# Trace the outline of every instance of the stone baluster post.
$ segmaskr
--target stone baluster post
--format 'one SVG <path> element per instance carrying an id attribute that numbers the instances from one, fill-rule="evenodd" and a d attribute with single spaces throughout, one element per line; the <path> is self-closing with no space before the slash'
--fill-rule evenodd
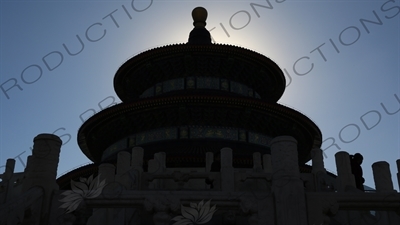
<path id="1" fill-rule="evenodd" d="M 154 153 L 154 158 L 158 164 L 159 168 L 157 172 L 161 173 L 166 171 L 166 153 L 164 152 Z M 158 188 L 164 188 L 164 179 L 159 179 L 158 182 Z"/>
<path id="2" fill-rule="evenodd" d="M 337 169 L 337 179 L 336 177 L 337 190 L 341 192 L 344 192 L 347 186 L 356 187 L 354 175 L 352 173 L 351 169 L 350 158 L 348 153 L 344 151 L 340 151 L 335 154 L 336 165 Z"/>
<path id="3" fill-rule="evenodd" d="M 14 194 L 13 193 L 13 183 L 12 178 L 14 173 L 15 163 L 15 159 L 7 159 L 5 171 L 3 174 L 2 179 L 2 186 L 5 187 L 4 195 L 4 199 L 0 199 L 1 204 L 6 202 L 12 198 Z"/>
<path id="4" fill-rule="evenodd" d="M 276 224 L 281 225 L 285 225 L 289 224 L 294 225 L 298 224 L 299 225 L 307 224 L 307 219 L 304 186 L 302 181 L 300 178 L 300 174 L 298 162 L 297 142 L 292 136 L 281 136 L 274 138 L 271 142 L 271 158 L 273 174 L 272 181 L 272 192 L 275 200 L 276 220 Z"/>
<path id="5" fill-rule="evenodd" d="M 29 173 L 31 171 L 32 159 L 33 156 L 31 155 L 30 154 L 27 158 L 26 166 L 24 170 L 24 176 L 26 177 Z M 23 185 L 23 186 L 27 184 L 26 183 L 25 181 L 26 181 L 24 178 Z"/>
<path id="6" fill-rule="evenodd" d="M 265 173 L 272 173 L 271 155 L 269 154 L 264 154 L 263 157 L 263 168 Z"/>
<path id="7" fill-rule="evenodd" d="M 261 154 L 258 152 L 254 152 L 253 155 L 253 170 L 256 172 L 260 172 L 262 171 L 261 158 Z"/>
<path id="8" fill-rule="evenodd" d="M 117 161 L 116 172 L 115 181 L 119 183 L 122 187 L 120 188 L 123 189 L 130 190 L 132 187 L 132 183 L 133 183 L 132 179 L 130 175 L 131 165 L 131 154 L 128 152 L 122 151 L 117 154 Z M 127 214 L 126 209 L 121 209 L 116 214 L 116 210 L 113 210 L 113 223 L 116 224 L 123 224 L 126 216 Z"/>
<path id="9" fill-rule="evenodd" d="M 116 197 L 122 189 L 122 184 L 118 184 L 114 182 L 115 180 L 115 165 L 108 163 L 103 163 L 99 165 L 98 176 L 100 177 L 99 181 L 101 182 L 104 180 L 107 182 L 102 192 L 103 196 L 109 199 Z M 87 220 L 87 225 L 108 224 L 112 224 L 115 222 L 114 213 L 114 209 L 110 208 L 99 208 L 93 210 L 93 215 Z"/>
<path id="10" fill-rule="evenodd" d="M 131 168 L 130 161 L 131 163 L 131 154 L 127 152 L 123 151 L 121 152 L 119 152 L 117 156 L 117 162 L 116 175 L 115 180 L 123 185 L 126 189 L 130 189 L 132 185 L 132 181 L 130 175 L 129 177 L 129 172 Z"/>
<path id="11" fill-rule="evenodd" d="M 132 189 L 139 190 L 142 188 L 143 163 L 144 151 L 145 150 L 141 147 L 132 147 L 132 149 L 131 170 L 130 170 L 129 174 L 133 182 L 133 184 Z M 130 209 L 126 209 L 126 216 L 125 221 L 140 221 L 141 209 L 137 208 L 128 208 Z"/>
<path id="12" fill-rule="evenodd" d="M 214 161 L 214 153 L 212 152 L 207 152 L 206 155 L 206 161 L 205 172 L 207 172 L 207 173 L 211 171 L 212 164 Z M 212 187 L 210 186 L 212 185 L 208 185 L 207 182 L 209 183 L 214 181 L 210 181 L 209 178 L 206 178 L 204 184 L 204 188 Z"/>
<path id="13" fill-rule="evenodd" d="M 157 173 L 160 169 L 160 166 L 158 162 L 154 159 L 150 159 L 148 162 L 148 174 L 153 174 Z M 152 189 L 156 189 L 158 186 L 158 181 L 157 179 L 150 182 L 149 181 L 149 186 L 146 188 Z"/>
<path id="14" fill-rule="evenodd" d="M 234 169 L 232 165 L 232 149 L 228 148 L 223 148 L 219 151 L 221 151 L 221 187 L 222 191 L 227 191 L 229 192 L 234 191 Z"/>
<path id="15" fill-rule="evenodd" d="M 132 190 L 133 187 L 137 187 L 138 179 L 138 175 L 133 168 L 133 165 L 131 165 L 131 160 L 136 168 L 140 167 L 141 161 L 138 157 L 142 157 L 143 149 L 139 148 L 134 148 L 136 149 L 132 149 L 132 153 L 136 155 L 132 155 L 127 152 L 122 152 L 118 153 L 118 160 L 117 175 L 122 178 L 121 182 L 126 186 L 128 190 Z M 133 214 L 136 209 L 132 208 L 125 208 L 120 210 L 116 216 L 114 215 L 114 219 L 113 224 L 124 224 L 124 221 L 129 221 Z"/>
<path id="16" fill-rule="evenodd" d="M 214 160 L 214 156 L 213 152 L 207 152 L 206 155 L 206 165 L 205 169 L 206 171 L 204 172 L 209 172 L 211 171 L 211 167 Z"/>
<path id="17" fill-rule="evenodd" d="M 23 184 L 22 190 L 24 192 L 35 186 L 39 186 L 43 188 L 44 192 L 44 196 L 42 204 L 41 219 L 42 223 L 48 219 L 49 208 L 53 192 L 54 191 L 59 189 L 56 180 L 57 170 L 59 159 L 60 150 L 62 143 L 61 139 L 57 136 L 52 134 L 38 134 L 34 139 L 34 144 L 32 154 L 27 163 L 27 171 Z"/>
<path id="18" fill-rule="evenodd" d="M 393 183 L 391 177 L 390 169 L 388 163 L 384 161 L 380 161 L 372 164 L 373 175 L 375 184 L 376 191 L 379 192 L 392 192 L 394 191 L 393 187 Z"/>
<path id="19" fill-rule="evenodd" d="M 103 189 L 103 194 L 107 199 L 111 199 L 119 195 L 123 188 L 123 184 L 117 183 L 115 182 L 116 178 L 116 168 L 113 164 L 107 163 L 102 163 L 99 167 L 99 171 L 98 173 L 100 177 L 101 182 L 104 178 L 106 181 L 106 185 Z M 113 216 L 114 209 L 110 208 L 105 208 L 107 209 L 96 209 L 98 210 L 93 213 L 93 218 L 95 222 L 92 224 L 99 224 L 103 223 L 112 224 Z M 97 217 L 100 213 L 101 216 Z"/>
<path id="20" fill-rule="evenodd" d="M 160 168 L 159 172 L 164 172 L 166 168 L 166 153 L 164 152 L 158 152 L 160 153 L 156 153 L 154 154 L 154 158 L 159 164 Z"/>
<path id="21" fill-rule="evenodd" d="M 259 173 L 263 172 L 261 157 L 261 154 L 258 152 L 254 152 L 253 155 L 253 171 L 257 173 Z M 263 179 L 254 179 L 247 182 L 251 182 L 254 184 L 254 188 L 258 190 L 263 189 L 265 189 L 267 186 L 267 184 L 265 180 Z"/>
<path id="22" fill-rule="evenodd" d="M 326 173 L 326 171 L 324 167 L 323 154 L 322 150 L 318 148 L 313 148 L 311 152 L 312 158 L 312 172 L 313 174 L 317 174 L 321 172 L 324 173 Z"/>
<path id="23" fill-rule="evenodd" d="M 324 167 L 323 154 L 321 149 L 319 148 L 315 148 L 311 150 L 312 162 L 312 172 L 314 179 L 315 190 L 318 191 L 325 189 L 327 184 L 324 183 L 324 177 L 326 173 L 326 171 Z"/>
<path id="24" fill-rule="evenodd" d="M 135 189 L 140 189 L 141 187 L 141 182 L 143 170 L 143 163 L 144 149 L 140 147 L 134 147 L 132 150 L 132 169 L 130 175 L 131 177 L 134 181 Z"/>
<path id="25" fill-rule="evenodd" d="M 376 191 L 380 193 L 388 193 L 388 198 L 391 194 L 395 194 L 396 192 L 393 187 L 393 184 L 391 176 L 390 168 L 388 163 L 384 161 L 380 161 L 372 164 L 373 174 L 375 185 Z M 380 218 L 378 222 L 379 225 L 390 224 L 400 224 L 400 218 L 395 212 L 381 211 L 380 210 L 379 215 Z"/>
<path id="26" fill-rule="evenodd" d="M 154 159 L 152 159 L 148 161 L 148 173 L 152 174 L 157 173 L 161 173 L 165 171 L 165 153 L 163 152 L 159 152 L 161 153 L 155 153 L 154 155 Z M 158 179 L 156 179 L 151 182 L 150 181 L 149 188 L 152 189 L 161 188 L 162 186 L 162 181 Z"/>

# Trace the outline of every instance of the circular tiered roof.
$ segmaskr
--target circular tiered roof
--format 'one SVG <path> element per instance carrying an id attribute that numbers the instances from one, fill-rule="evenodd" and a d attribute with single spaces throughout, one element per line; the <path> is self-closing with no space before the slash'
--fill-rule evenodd
<path id="1" fill-rule="evenodd" d="M 154 153 L 164 151 L 167 155 L 167 162 L 171 165 L 178 165 L 182 167 L 196 166 L 204 163 L 205 151 L 215 152 L 224 147 L 232 147 L 234 155 L 233 161 L 238 165 L 251 166 L 253 152 L 270 153 L 269 142 L 275 137 L 285 135 L 293 136 L 298 142 L 298 163 L 303 164 L 309 160 L 311 149 L 321 147 L 322 137 L 320 130 L 309 118 L 294 110 L 276 103 L 282 95 L 286 84 L 283 72 L 272 60 L 256 52 L 239 47 L 228 45 L 212 44 L 209 32 L 205 29 L 207 14 L 204 8 L 196 8 L 193 12 L 194 26 L 187 44 L 170 45 L 153 49 L 142 53 L 130 59 L 121 66 L 114 77 L 114 89 L 123 103 L 106 109 L 88 119 L 78 130 L 78 143 L 84 154 L 95 163 L 112 160 L 119 151 L 124 151 L 136 146 L 142 146 L 145 151 L 145 160 L 151 158 Z"/>
<path id="2" fill-rule="evenodd" d="M 178 44 L 161 47 L 144 52 L 132 58 L 122 65 L 117 72 L 114 79 L 114 88 L 119 98 L 124 102 L 131 102 L 135 100 L 149 88 L 158 83 L 179 78 L 196 77 L 208 77 L 228 79 L 245 85 L 255 90 L 261 97 L 261 99 L 271 102 L 277 102 L 282 95 L 284 91 L 286 83 L 284 75 L 280 68 L 270 59 L 256 52 L 236 46 L 215 44 L 204 45 Z"/>
<path id="3" fill-rule="evenodd" d="M 187 126 L 220 127 L 235 128 L 246 131 L 265 135 L 272 138 L 283 135 L 290 135 L 297 139 L 299 151 L 299 162 L 304 163 L 310 159 L 309 153 L 312 148 L 320 146 L 322 141 L 320 130 L 312 121 L 302 114 L 294 110 L 276 103 L 270 103 L 258 99 L 243 97 L 219 96 L 196 95 L 192 96 L 178 96 L 156 97 L 128 103 L 123 103 L 104 110 L 87 120 L 78 131 L 78 142 L 82 150 L 87 157 L 95 162 L 99 162 L 104 151 L 113 144 L 131 135 L 162 128 L 169 128 Z M 182 145 L 183 149 L 187 145 Z M 175 141 L 179 141 L 179 137 Z"/>

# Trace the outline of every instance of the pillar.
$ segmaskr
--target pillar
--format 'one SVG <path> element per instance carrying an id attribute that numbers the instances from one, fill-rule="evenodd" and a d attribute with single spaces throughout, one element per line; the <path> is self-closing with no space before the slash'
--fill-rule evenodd
<path id="1" fill-rule="evenodd" d="M 394 192 L 389 165 L 387 162 L 383 161 L 379 161 L 372 164 L 373 175 L 375 184 L 376 191 L 379 192 Z"/>
<path id="2" fill-rule="evenodd" d="M 228 192 L 234 191 L 234 169 L 232 165 L 232 149 L 228 148 L 223 148 L 219 151 L 221 151 L 221 187 L 222 191 L 230 191 Z"/>
<path id="3" fill-rule="evenodd" d="M 57 170 L 59 159 L 60 150 L 62 143 L 61 139 L 57 136 L 52 134 L 38 134 L 34 139 L 34 144 L 32 154 L 27 163 L 27 169 L 22 189 L 24 192 L 35 186 L 39 186 L 43 188 L 44 192 L 44 196 L 42 204 L 42 210 L 41 221 L 47 221 L 49 210 L 50 203 L 52 198 L 53 191 L 59 189 L 59 188 L 56 182 Z"/>
<path id="4" fill-rule="evenodd" d="M 211 171 L 211 167 L 214 160 L 214 156 L 213 152 L 207 152 L 206 155 L 206 163 L 205 172 L 209 172 Z"/>
<path id="5" fill-rule="evenodd" d="M 166 156 L 165 152 L 154 153 L 154 159 L 149 160 L 148 163 L 148 173 L 161 173 L 165 171 L 166 167 Z M 164 184 L 163 180 L 159 179 L 156 179 L 151 182 L 150 181 L 149 187 L 150 189 L 154 189 L 163 188 L 163 184 Z"/>
<path id="6" fill-rule="evenodd" d="M 131 168 L 130 161 L 131 163 L 131 154 L 127 152 L 123 151 L 121 152 L 119 152 L 117 156 L 117 168 L 115 180 L 116 181 L 122 184 L 126 189 L 130 189 L 132 184 L 132 181 L 130 177 L 129 172 Z"/>
<path id="7" fill-rule="evenodd" d="M 2 186 L 6 187 L 5 188 L 5 192 L 4 199 L 0 199 L 0 203 L 4 203 L 11 199 L 15 194 L 13 194 L 13 186 L 14 186 L 12 177 L 13 177 L 15 166 L 15 159 L 7 159 L 5 171 L 3 174 L 2 179 Z"/>
<path id="8" fill-rule="evenodd" d="M 336 165 L 337 169 L 337 179 L 336 177 L 337 189 L 339 191 L 344 192 L 347 186 L 356 187 L 355 180 L 354 176 L 351 171 L 350 157 L 348 153 L 344 151 L 340 151 L 335 154 Z"/>
<path id="9" fill-rule="evenodd" d="M 158 162 L 159 166 L 159 168 L 158 172 L 164 172 L 166 168 L 166 153 L 164 152 L 158 152 L 160 153 L 155 153 L 154 155 L 154 159 Z"/>
<path id="10" fill-rule="evenodd" d="M 117 185 L 114 181 L 115 179 L 115 165 L 108 163 L 103 163 L 99 165 L 98 170 L 99 182 L 105 180 L 106 184 L 103 189 L 102 194 L 108 199 L 113 198 L 117 196 L 122 187 Z M 93 215 L 87 220 L 87 225 L 95 225 L 104 223 L 105 224 L 112 224 L 115 220 L 114 209 L 110 208 L 98 208 L 93 210 Z"/>
<path id="11" fill-rule="evenodd" d="M 319 172 L 326 173 L 326 171 L 324 167 L 323 154 L 321 149 L 319 148 L 315 148 L 311 150 L 312 160 L 312 173 L 314 174 L 318 174 Z"/>
<path id="12" fill-rule="evenodd" d="M 143 167 L 143 163 L 144 149 L 140 147 L 134 147 L 132 150 L 132 162 L 130 174 L 131 178 L 134 178 L 135 182 L 134 183 L 134 189 L 141 189 L 142 184 L 141 179 L 142 179 Z"/>
<path id="13" fill-rule="evenodd" d="M 380 161 L 372 164 L 373 174 L 375 185 L 376 191 L 382 193 L 388 193 L 388 198 L 392 192 L 394 195 L 396 192 L 393 187 L 393 184 L 391 176 L 390 168 L 388 163 L 384 161 Z M 400 218 L 395 212 L 385 211 L 380 211 L 379 214 L 380 218 L 377 225 L 392 224 L 399 224 L 400 222 Z"/>
<path id="14" fill-rule="evenodd" d="M 298 161 L 297 141 L 292 136 L 281 136 L 274 138 L 271 142 L 271 157 L 273 177 L 272 178 L 272 192 L 275 200 L 276 220 L 276 224 L 281 225 L 285 225 L 289 224 L 294 225 L 298 224 L 299 225 L 307 224 L 307 219 L 304 186 L 300 176 Z"/>

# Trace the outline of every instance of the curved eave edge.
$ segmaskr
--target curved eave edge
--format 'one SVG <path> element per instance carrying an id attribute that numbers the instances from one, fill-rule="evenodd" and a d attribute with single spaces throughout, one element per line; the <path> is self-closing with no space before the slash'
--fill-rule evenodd
<path id="1" fill-rule="evenodd" d="M 286 80 L 284 75 L 282 71 L 278 65 L 270 58 L 252 50 L 241 47 L 230 45 L 221 44 L 203 45 L 174 44 L 160 47 L 148 50 L 137 55 L 133 57 L 128 60 L 118 69 L 114 78 L 114 88 L 119 98 L 123 100 L 125 94 L 125 90 L 121 84 L 122 81 L 126 75 L 126 71 L 131 69 L 132 65 L 140 65 L 144 63 L 148 62 L 158 57 L 164 57 L 169 56 L 174 53 L 183 53 L 191 51 L 202 50 L 206 49 L 209 50 L 223 50 L 219 53 L 227 52 L 225 53 L 236 53 L 239 57 L 247 56 L 253 60 L 260 62 L 267 62 L 269 66 L 273 66 L 274 70 L 280 72 L 279 78 L 281 79 L 282 87 L 278 87 L 280 94 L 276 101 L 281 97 L 285 88 L 286 84 Z M 275 79 L 278 76 L 274 76 Z"/>
<path id="2" fill-rule="evenodd" d="M 257 104 L 266 105 L 270 106 L 270 111 L 273 112 L 281 113 L 288 117 L 292 117 L 296 118 L 300 120 L 306 124 L 300 124 L 305 127 L 311 128 L 315 135 L 313 138 L 314 142 L 313 144 L 313 148 L 320 148 L 322 141 L 322 134 L 320 130 L 316 124 L 309 118 L 303 114 L 295 110 L 283 105 L 276 103 L 273 104 L 255 99 L 243 98 L 222 97 L 192 96 L 178 96 L 180 97 L 175 97 L 153 98 L 131 103 L 126 104 L 124 103 L 113 106 L 102 111 L 96 114 L 91 117 L 79 128 L 78 133 L 78 144 L 85 155 L 94 162 L 94 159 L 90 152 L 86 142 L 86 138 L 83 132 L 86 128 L 97 124 L 99 120 L 103 121 L 114 117 L 123 114 L 128 111 L 137 110 L 142 108 L 146 108 L 152 105 L 167 105 L 174 101 L 179 100 L 179 99 L 188 101 L 193 100 L 209 100 L 211 99 L 224 101 L 228 100 L 232 100 L 243 103 L 251 105 Z M 132 109 L 133 106 L 136 109 Z"/>

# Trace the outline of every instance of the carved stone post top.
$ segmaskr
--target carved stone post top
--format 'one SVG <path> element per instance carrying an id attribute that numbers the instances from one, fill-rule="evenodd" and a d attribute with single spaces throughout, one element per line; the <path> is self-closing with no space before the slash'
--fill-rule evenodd
<path id="1" fill-rule="evenodd" d="M 136 158 L 134 159 L 138 161 L 143 161 L 144 149 L 141 147 L 135 147 L 133 148 L 132 149 L 132 158 Z"/>
<path id="2" fill-rule="evenodd" d="M 159 153 L 155 153 L 154 156 L 154 160 L 155 160 L 160 164 L 160 168 L 163 169 L 167 168 L 166 167 L 166 153 L 164 152 L 157 152 Z"/>
<path id="3" fill-rule="evenodd" d="M 62 140 L 57 136 L 53 134 L 43 133 L 38 135 L 34 138 L 34 142 L 40 140 L 49 140 L 57 142 L 61 145 L 62 144 Z"/>
<path id="4" fill-rule="evenodd" d="M 206 152 L 206 158 L 213 158 L 214 154 L 213 152 Z"/>
<path id="5" fill-rule="evenodd" d="M 314 154 L 316 153 L 314 152 L 322 152 L 322 149 L 318 148 L 312 148 L 311 153 Z"/>
<path id="6" fill-rule="evenodd" d="M 38 134 L 33 140 L 34 144 L 32 152 L 32 155 L 36 156 L 35 158 L 43 159 L 45 158 L 49 159 L 54 157 L 59 158 L 58 157 L 62 143 L 61 139 L 57 136 L 52 134 Z"/>
<path id="7" fill-rule="evenodd" d="M 8 168 L 14 168 L 15 166 L 15 164 L 16 160 L 11 158 L 9 158 L 8 160 L 7 158 L 6 164 Z"/>
<path id="8" fill-rule="evenodd" d="M 375 185 L 377 192 L 385 192 L 387 191 L 392 192 L 393 190 L 393 183 L 391 177 L 390 169 L 389 167 L 389 163 L 388 163 L 384 161 L 380 161 L 372 164 L 373 174 Z"/>
<path id="9" fill-rule="evenodd" d="M 124 157 L 128 157 L 129 159 L 131 154 L 130 153 L 125 151 L 121 151 L 120 153 L 119 151 L 117 156 L 123 158 Z"/>
<path id="10" fill-rule="evenodd" d="M 316 174 L 320 172 L 321 172 L 325 173 L 326 171 L 324 167 L 324 163 L 323 154 L 322 150 L 319 148 L 314 148 L 311 150 L 312 164 L 312 171 L 315 175 Z"/>
<path id="11" fill-rule="evenodd" d="M 341 176 L 346 174 L 346 176 L 352 174 L 350 161 L 350 157 L 348 152 L 342 151 L 340 151 L 335 154 L 335 158 L 337 170 L 338 176 Z"/>
<path id="12" fill-rule="evenodd" d="M 290 136 L 280 136 L 273 138 L 270 143 L 270 145 L 272 145 L 276 143 L 284 141 L 285 142 L 295 142 L 293 143 L 297 144 L 297 140 L 294 137 Z"/>
<path id="13" fill-rule="evenodd" d="M 159 152 L 154 154 L 154 159 L 157 160 L 164 161 L 166 157 L 166 153 L 164 152 Z"/>
<path id="14" fill-rule="evenodd" d="M 221 167 L 232 167 L 232 149 L 230 148 L 225 147 L 220 150 L 221 152 Z"/>
<path id="15" fill-rule="evenodd" d="M 132 149 L 133 152 L 143 152 L 144 150 L 142 147 L 138 146 L 134 147 Z"/>
<path id="16" fill-rule="evenodd" d="M 346 169 L 347 171 L 347 166 L 350 170 L 351 173 L 350 162 L 350 156 L 348 152 L 342 151 L 340 151 L 335 154 L 335 158 L 337 169 L 339 170 L 341 169 L 337 167 L 343 167 L 343 165 Z"/>
<path id="17" fill-rule="evenodd" d="M 372 168 L 379 167 L 384 167 L 389 168 L 389 163 L 385 161 L 379 161 L 377 162 L 376 162 L 372 164 Z"/>
<path id="18" fill-rule="evenodd" d="M 16 163 L 15 159 L 9 158 L 8 160 L 7 158 L 5 172 L 9 171 L 9 172 L 13 173 L 15 168 L 15 161 Z"/>
<path id="19" fill-rule="evenodd" d="M 336 153 L 335 156 L 335 157 L 339 157 L 342 156 L 342 158 L 345 154 L 348 158 L 349 157 L 349 153 L 345 151 L 340 151 Z"/>
<path id="20" fill-rule="evenodd" d="M 298 160 L 297 143 L 296 139 L 290 136 L 280 136 L 275 138 L 271 142 L 271 158 L 272 172 L 274 177 L 273 180 L 285 179 L 291 177 L 290 179 L 294 178 L 299 180 L 300 173 L 298 165 Z"/>
<path id="21" fill-rule="evenodd" d="M 2 178 L 3 180 L 7 180 L 11 179 L 12 175 L 13 177 L 15 166 L 15 159 L 7 159 L 6 166 L 4 174 Z"/>
<path id="22" fill-rule="evenodd" d="M 313 148 L 310 153 L 311 153 L 311 156 L 312 160 L 316 160 L 320 161 L 322 160 L 323 162 L 323 150 L 319 148 Z"/>
<path id="23" fill-rule="evenodd" d="M 210 172 L 212 163 L 214 162 L 214 156 L 213 152 L 206 152 L 206 166 L 205 170 L 206 172 Z"/>

